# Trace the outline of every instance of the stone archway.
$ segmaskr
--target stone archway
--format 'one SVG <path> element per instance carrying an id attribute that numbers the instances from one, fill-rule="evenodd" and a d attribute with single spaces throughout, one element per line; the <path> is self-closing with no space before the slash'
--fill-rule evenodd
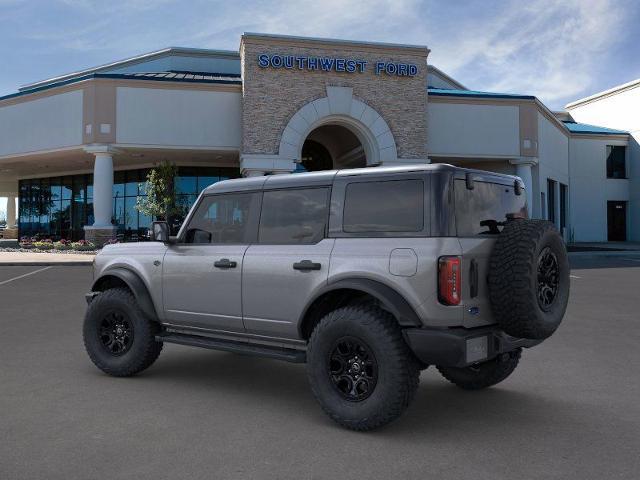
<path id="1" fill-rule="evenodd" d="M 282 133 L 278 155 L 281 159 L 300 162 L 304 144 L 311 133 L 324 126 L 338 126 L 346 129 L 356 137 L 361 145 L 366 159 L 366 166 L 373 166 L 388 162 L 394 162 L 397 158 L 397 152 L 395 140 L 387 123 L 376 111 L 361 101 L 353 97 L 352 88 L 327 86 L 327 96 L 310 102 L 305 105 L 292 116 Z"/>

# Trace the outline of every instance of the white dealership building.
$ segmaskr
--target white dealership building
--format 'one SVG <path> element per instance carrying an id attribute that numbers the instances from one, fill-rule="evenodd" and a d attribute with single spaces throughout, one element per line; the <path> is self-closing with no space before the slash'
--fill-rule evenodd
<path id="1" fill-rule="evenodd" d="M 640 80 L 569 104 L 565 112 L 552 112 L 534 96 L 474 91 L 428 63 L 427 47 L 245 33 L 241 38 L 239 51 L 169 48 L 27 85 L 0 99 L 0 197 L 8 197 L 8 231 L 5 236 L 30 235 L 101 240 L 117 235 L 130 239 L 142 238 L 151 220 L 135 210 L 147 170 L 165 159 L 180 167 L 174 185 L 185 205 L 191 204 L 204 187 L 223 178 L 338 168 L 440 162 L 519 175 L 525 182 L 531 216 L 553 220 L 569 242 L 640 241 L 640 115 Z"/>

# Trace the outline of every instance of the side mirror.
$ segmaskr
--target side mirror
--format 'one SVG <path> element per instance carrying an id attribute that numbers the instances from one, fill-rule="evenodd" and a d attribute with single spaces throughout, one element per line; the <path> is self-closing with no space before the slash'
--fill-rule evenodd
<path id="1" fill-rule="evenodd" d="M 169 236 L 170 238 L 169 230 L 169 226 L 167 222 L 163 221 L 154 221 L 151 228 L 150 233 L 150 239 L 153 241 L 157 241 L 165 243 L 169 243 Z"/>

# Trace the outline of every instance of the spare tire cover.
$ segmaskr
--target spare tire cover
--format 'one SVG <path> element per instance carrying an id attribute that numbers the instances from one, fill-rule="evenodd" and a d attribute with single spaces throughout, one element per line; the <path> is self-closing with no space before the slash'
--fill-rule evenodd
<path id="1" fill-rule="evenodd" d="M 569 268 L 567 251 L 562 238 L 551 222 L 542 220 L 516 219 L 508 222 L 504 227 L 495 244 L 491 255 L 488 280 L 491 306 L 495 320 L 507 334 L 516 337 L 530 339 L 543 339 L 549 337 L 558 327 L 565 313 L 569 296 Z"/>

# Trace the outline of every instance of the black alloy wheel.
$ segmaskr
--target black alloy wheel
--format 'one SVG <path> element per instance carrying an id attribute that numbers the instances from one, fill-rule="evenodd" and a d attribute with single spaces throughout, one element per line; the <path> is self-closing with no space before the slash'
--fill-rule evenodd
<path id="1" fill-rule="evenodd" d="M 321 318 L 312 331 L 307 350 L 307 371 L 312 391 L 324 411 L 337 423 L 352 430 L 365 431 L 380 427 L 398 418 L 410 403 L 418 387 L 420 372 L 418 363 L 405 341 L 400 328 L 392 314 L 373 303 L 359 301 L 328 312 Z"/>
<path id="2" fill-rule="evenodd" d="M 111 311 L 106 314 L 100 324 L 99 333 L 99 339 L 101 344 L 107 352 L 114 356 L 119 356 L 124 354 L 130 349 L 133 342 L 133 337 L 134 333 L 133 324 L 125 313 L 117 311 Z"/>
<path id="3" fill-rule="evenodd" d="M 83 338 L 86 350 L 92 362 L 102 371 L 112 376 L 123 377 L 134 375 L 144 370 L 153 364 L 162 350 L 163 342 L 156 341 L 156 337 L 161 331 L 161 326 L 142 311 L 131 291 L 125 288 L 113 288 L 97 293 L 88 306 L 83 325 Z"/>
<path id="4" fill-rule="evenodd" d="M 342 337 L 336 343 L 329 356 L 329 374 L 332 384 L 344 399 L 353 402 L 359 402 L 369 397 L 374 390 L 378 379 L 378 367 L 375 357 L 369 347 L 362 341 L 354 337 Z"/>
<path id="5" fill-rule="evenodd" d="M 538 303 L 541 309 L 547 311 L 551 307 L 557 296 L 559 284 L 559 266 L 557 257 L 548 246 L 542 250 L 538 259 L 537 272 L 538 294 Z"/>

